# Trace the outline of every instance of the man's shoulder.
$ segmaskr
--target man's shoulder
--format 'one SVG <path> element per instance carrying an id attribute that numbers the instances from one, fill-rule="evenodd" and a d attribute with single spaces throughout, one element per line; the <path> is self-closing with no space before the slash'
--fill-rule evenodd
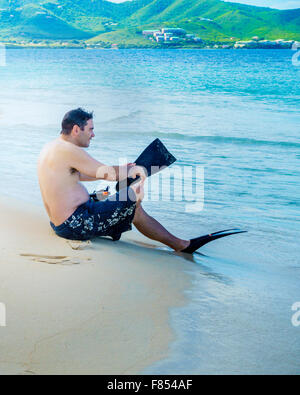
<path id="1" fill-rule="evenodd" d="M 56 154 L 63 153 L 61 154 L 69 153 L 73 153 L 82 151 L 83 149 L 70 142 L 62 140 L 58 138 L 48 143 L 45 147 L 47 150 L 51 150 L 53 152 L 58 153 Z"/>
<path id="2" fill-rule="evenodd" d="M 64 162 L 68 157 L 72 156 L 72 153 L 76 152 L 76 148 L 79 148 L 74 145 L 74 144 L 60 140 L 61 139 L 55 139 L 45 144 L 41 151 L 39 155 L 39 162 L 45 160 L 51 160 L 60 161 L 60 157 L 64 159 Z"/>

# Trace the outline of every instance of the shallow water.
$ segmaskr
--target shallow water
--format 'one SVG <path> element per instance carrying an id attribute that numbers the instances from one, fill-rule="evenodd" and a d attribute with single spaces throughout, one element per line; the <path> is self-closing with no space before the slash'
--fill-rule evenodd
<path id="1" fill-rule="evenodd" d="M 187 213 L 185 201 L 168 200 L 158 201 L 162 193 L 156 184 L 144 207 L 174 233 L 186 238 L 234 227 L 246 229 L 248 233 L 220 240 L 201 248 L 202 255 L 195 255 L 191 265 L 193 288 L 187 292 L 189 306 L 171 312 L 171 323 L 177 335 L 167 359 L 148 368 L 146 372 L 167 373 L 300 373 L 300 328 L 292 325 L 292 303 L 300 301 L 299 214 L 300 139 L 299 88 L 300 68 L 292 65 L 292 51 L 254 50 L 231 51 L 187 50 L 94 50 L 7 50 L 7 67 L 0 67 L 0 133 L 2 144 L 0 163 L 0 191 L 41 205 L 36 172 L 37 155 L 43 145 L 58 135 L 62 115 L 71 108 L 82 106 L 95 112 L 96 137 L 88 151 L 104 163 L 117 164 L 120 157 L 133 161 L 142 149 L 158 136 L 177 158 L 177 165 L 204 168 L 204 210 Z M 192 196 L 195 184 L 201 189 L 200 178 L 190 173 L 185 180 L 185 198 Z M 175 176 L 175 191 L 180 192 L 179 179 Z M 91 191 L 100 183 L 88 185 Z"/>

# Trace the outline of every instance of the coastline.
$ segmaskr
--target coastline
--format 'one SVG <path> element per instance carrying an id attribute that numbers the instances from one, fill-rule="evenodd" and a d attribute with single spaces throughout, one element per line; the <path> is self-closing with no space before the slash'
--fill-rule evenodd
<path id="1" fill-rule="evenodd" d="M 1 217 L 0 233 L 2 241 L 1 245 L 0 274 L 2 281 L 0 300 L 6 307 L 6 327 L 0 327 L 1 339 L 0 374 L 137 374 L 153 363 L 167 356 L 170 342 L 174 340 L 174 334 L 169 323 L 169 308 L 182 306 L 187 302 L 183 292 L 192 284 L 187 271 L 189 264 L 170 252 L 157 249 L 160 245 L 132 232 L 125 234 L 120 242 L 113 243 L 110 239 L 100 239 L 86 243 L 71 242 L 58 238 L 51 230 L 48 219 L 42 208 L 29 205 L 1 195 L 0 199 Z"/>
<path id="2" fill-rule="evenodd" d="M 126 46 L 118 45 L 118 47 L 114 47 L 110 45 L 106 47 L 93 47 L 79 46 L 59 45 L 55 46 L 49 45 L 14 45 L 3 43 L 6 49 L 6 50 L 17 49 L 68 49 L 99 50 L 127 50 L 137 49 L 146 50 L 144 49 L 151 50 L 176 50 L 180 49 L 199 50 L 220 50 L 224 51 L 233 50 L 237 51 L 244 50 L 287 50 L 289 51 L 294 49 L 290 48 L 270 47 L 265 48 L 261 47 L 247 47 L 235 48 L 232 46 L 224 48 L 220 45 L 218 47 L 210 46 L 206 47 L 202 46 L 177 46 L 173 45 L 165 46 L 167 45 L 155 46 L 132 46 L 130 45 Z"/>

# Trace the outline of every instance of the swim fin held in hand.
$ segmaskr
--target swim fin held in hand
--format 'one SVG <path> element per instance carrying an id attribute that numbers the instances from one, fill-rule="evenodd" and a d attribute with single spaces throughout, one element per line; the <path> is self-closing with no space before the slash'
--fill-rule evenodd
<path id="1" fill-rule="evenodd" d="M 235 234 L 244 233 L 248 232 L 237 229 L 227 229 L 229 230 L 225 230 L 206 235 L 195 238 L 190 240 L 190 245 L 186 248 L 185 249 L 180 251 L 180 252 L 192 254 L 193 253 L 201 247 L 206 244 L 214 240 L 227 236 Z"/>
<path id="2" fill-rule="evenodd" d="M 144 150 L 134 163 L 138 166 L 142 166 L 146 171 L 148 177 L 160 171 L 174 163 L 176 159 L 167 149 L 163 143 L 157 138 Z M 137 180 L 137 179 L 128 178 L 117 183 L 116 188 L 117 191 L 127 187 Z"/>

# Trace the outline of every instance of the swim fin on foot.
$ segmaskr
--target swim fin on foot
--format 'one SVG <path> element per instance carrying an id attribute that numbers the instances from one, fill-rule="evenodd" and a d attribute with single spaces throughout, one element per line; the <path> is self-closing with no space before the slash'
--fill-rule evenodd
<path id="1" fill-rule="evenodd" d="M 214 240 L 227 236 L 240 233 L 245 233 L 248 231 L 244 231 L 237 229 L 227 229 L 229 230 L 225 230 L 198 237 L 190 240 L 190 245 L 186 248 L 185 249 L 180 251 L 180 252 L 192 254 L 201 247 L 206 244 Z"/>

